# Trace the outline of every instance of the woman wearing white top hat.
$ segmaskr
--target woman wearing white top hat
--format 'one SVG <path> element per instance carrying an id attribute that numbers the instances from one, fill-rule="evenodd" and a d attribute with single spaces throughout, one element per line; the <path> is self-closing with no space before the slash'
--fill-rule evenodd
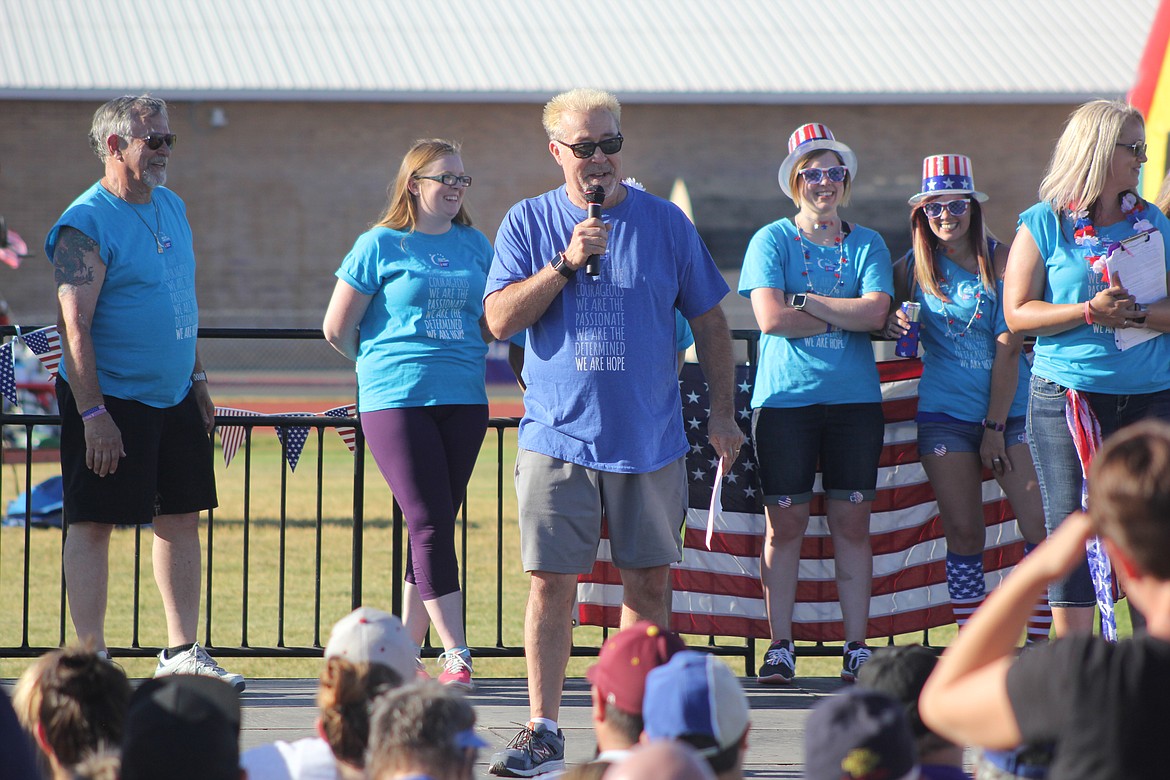
<path id="1" fill-rule="evenodd" d="M 982 205 L 988 196 L 974 189 L 971 160 L 962 154 L 940 154 L 924 158 L 921 192 L 909 198 L 912 250 L 893 266 L 897 296 L 884 334 L 894 339 L 908 331 L 908 320 L 896 303 L 911 300 L 920 304 L 920 338 L 925 350 L 916 417 L 919 456 L 936 497 L 947 548 L 945 565 L 947 584 L 956 622 L 960 629 L 986 596 L 983 560 L 985 537 L 982 488 L 984 468 L 990 471 L 1004 491 L 1016 515 L 1027 552 L 1045 538 L 1043 507 L 1025 432 L 1029 367 L 1022 353 L 1022 337 L 1009 331 L 1003 315 L 1001 282 L 1009 248 L 987 235 Z M 1045 597 L 1038 605 L 1028 628 L 1029 641 L 1047 639 L 1052 617 Z"/>
<path id="2" fill-rule="evenodd" d="M 884 433 L 879 380 L 868 333 L 884 326 L 893 290 L 890 254 L 878 233 L 842 220 L 837 208 L 847 203 L 857 168 L 856 155 L 824 125 L 813 123 L 799 127 L 788 140 L 789 153 L 779 168 L 779 187 L 798 207 L 797 215 L 768 224 L 755 234 L 746 252 L 738 291 L 750 299 L 762 334 L 753 397 L 753 436 L 759 464 L 766 520 L 761 576 L 772 640 L 758 679 L 764 684 L 787 684 L 795 675 L 792 627 L 802 539 L 807 528 L 818 461 L 820 465 L 846 646 L 841 677 L 851 681 L 871 653 L 865 645 L 872 575 L 869 521 Z"/>

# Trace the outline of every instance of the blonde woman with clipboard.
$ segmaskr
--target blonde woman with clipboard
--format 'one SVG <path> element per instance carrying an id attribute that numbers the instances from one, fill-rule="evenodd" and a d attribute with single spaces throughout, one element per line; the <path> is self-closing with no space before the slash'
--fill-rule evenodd
<path id="1" fill-rule="evenodd" d="M 1093 100 L 1073 112 L 1057 144 L 1039 193 L 1041 201 L 1023 213 L 1004 274 L 1004 318 L 1013 332 L 1036 336 L 1026 428 L 1044 503 L 1046 525 L 1050 534 L 1070 513 L 1081 508 L 1084 468 L 1066 412 L 1088 421 L 1088 440 L 1098 429 L 1101 439 L 1131 423 L 1150 416 L 1170 421 L 1170 340 L 1163 335 L 1170 327 L 1170 300 L 1140 306 L 1128 289 L 1109 277 L 1105 256 L 1113 245 L 1152 228 L 1151 240 L 1170 241 L 1170 220 L 1136 193 L 1146 149 L 1144 120 L 1138 111 L 1122 101 Z M 1096 596 L 1086 560 L 1049 589 L 1056 635 L 1091 632 Z M 1116 333 L 1145 328 L 1160 335 L 1124 350 L 1118 347 Z"/>

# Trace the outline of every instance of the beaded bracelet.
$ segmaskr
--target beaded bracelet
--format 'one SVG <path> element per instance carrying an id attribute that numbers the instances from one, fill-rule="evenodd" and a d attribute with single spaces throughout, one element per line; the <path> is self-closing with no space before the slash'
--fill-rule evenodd
<path id="1" fill-rule="evenodd" d="M 988 430 L 991 430 L 999 432 L 1004 432 L 1006 429 L 1006 424 L 984 418 L 982 421 L 982 427 Z"/>
<path id="2" fill-rule="evenodd" d="M 85 422 L 89 421 L 99 416 L 107 413 L 107 410 L 104 404 L 100 404 L 81 413 L 81 417 L 84 423 Z"/>

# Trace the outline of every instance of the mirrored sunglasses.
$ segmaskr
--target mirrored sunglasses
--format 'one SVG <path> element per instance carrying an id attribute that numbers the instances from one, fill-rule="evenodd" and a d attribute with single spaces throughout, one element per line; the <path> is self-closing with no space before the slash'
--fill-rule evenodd
<path id="1" fill-rule="evenodd" d="M 833 166 L 828 168 L 806 168 L 799 171 L 799 175 L 803 178 L 806 183 L 812 185 L 820 184 L 826 175 L 830 182 L 839 183 L 844 181 L 848 170 L 846 166 Z"/>
<path id="2" fill-rule="evenodd" d="M 600 148 L 603 154 L 610 155 L 619 152 L 622 148 L 624 138 L 621 134 L 596 142 L 584 142 L 572 144 L 567 144 L 558 140 L 554 139 L 558 143 L 571 149 L 575 157 L 582 159 L 591 158 L 595 153 L 596 149 Z"/>
<path id="3" fill-rule="evenodd" d="M 943 213 L 944 209 L 949 212 L 952 216 L 960 217 L 967 213 L 970 203 L 969 199 L 965 198 L 961 198 L 943 202 L 939 201 L 933 201 L 923 204 L 922 209 L 928 218 L 933 219 L 939 218 Z"/>

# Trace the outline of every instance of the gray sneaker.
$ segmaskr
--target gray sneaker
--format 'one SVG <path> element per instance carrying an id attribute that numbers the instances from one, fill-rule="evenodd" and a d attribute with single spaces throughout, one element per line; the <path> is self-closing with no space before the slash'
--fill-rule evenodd
<path id="1" fill-rule="evenodd" d="M 176 674 L 197 675 L 213 677 L 226 682 L 238 691 L 245 690 L 245 679 L 243 675 L 227 672 L 196 642 L 190 649 L 167 658 L 165 649 L 159 654 L 159 661 L 154 674 L 155 678 Z"/>
<path id="2" fill-rule="evenodd" d="M 525 725 L 508 744 L 504 750 L 493 755 L 490 764 L 489 772 L 494 775 L 509 777 L 530 777 L 554 771 L 562 771 L 565 767 L 564 753 L 565 743 L 563 732 L 559 730 L 554 734 L 541 723 Z"/>

